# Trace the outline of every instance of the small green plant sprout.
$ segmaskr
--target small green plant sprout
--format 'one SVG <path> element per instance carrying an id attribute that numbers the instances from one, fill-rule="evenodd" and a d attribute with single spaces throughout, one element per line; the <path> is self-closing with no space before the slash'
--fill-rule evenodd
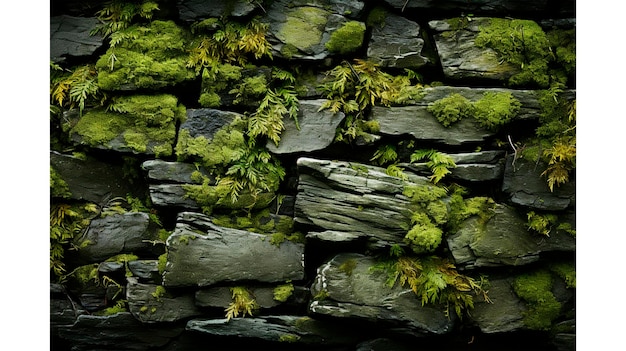
<path id="1" fill-rule="evenodd" d="M 478 281 L 470 277 L 460 274 L 452 263 L 446 259 L 435 256 L 428 256 L 420 258 L 403 256 L 393 260 L 383 261 L 370 268 L 370 272 L 381 271 L 387 272 L 388 278 L 385 284 L 390 288 L 398 285 L 402 287 L 407 286 L 419 297 L 422 305 L 431 304 L 441 304 L 445 306 L 445 311 L 447 316 L 452 308 L 457 316 L 462 319 L 467 312 L 474 307 L 473 295 L 481 296 L 485 302 L 492 303 L 487 294 L 488 281 L 482 276 Z"/>
<path id="2" fill-rule="evenodd" d="M 395 146 L 391 145 L 381 145 L 375 152 L 373 157 L 369 160 L 380 166 L 384 166 L 386 164 L 397 162 L 398 156 Z"/>
<path id="3" fill-rule="evenodd" d="M 98 74 L 96 68 L 92 65 L 86 65 L 77 67 L 72 71 L 63 70 L 61 67 L 51 62 L 51 74 L 50 79 L 51 85 L 50 90 L 52 103 L 62 108 L 73 108 L 78 107 L 80 116 L 82 116 L 84 109 L 90 105 L 102 105 L 106 97 L 100 90 L 97 80 Z"/>
<path id="4" fill-rule="evenodd" d="M 548 236 L 556 224 L 558 220 L 557 215 L 553 214 L 543 214 L 545 215 L 538 214 L 533 211 L 527 212 L 528 229 L 543 235 Z"/>
<path id="5" fill-rule="evenodd" d="M 118 313 L 127 312 L 128 310 L 126 303 L 127 305 L 127 300 L 118 300 L 116 304 L 113 306 L 106 308 L 106 309 L 95 312 L 95 315 L 102 316 L 110 316 Z"/>
<path id="6" fill-rule="evenodd" d="M 226 309 L 226 317 L 228 321 L 239 316 L 241 313 L 243 318 L 247 314 L 252 317 L 254 312 L 259 306 L 248 290 L 244 287 L 234 287 L 230 289 L 232 296 L 232 301 Z"/>
<path id="7" fill-rule="evenodd" d="M 293 284 L 289 281 L 286 284 L 280 285 L 273 289 L 273 298 L 275 301 L 284 302 L 293 294 L 294 288 Z"/>
<path id="8" fill-rule="evenodd" d="M 429 179 L 435 184 L 442 180 L 446 175 L 452 172 L 448 169 L 456 167 L 454 160 L 447 154 L 431 149 L 421 149 L 415 151 L 410 157 L 410 163 L 416 163 L 424 159 L 427 159 L 426 166 L 433 172 Z"/>
<path id="9" fill-rule="evenodd" d="M 158 4 L 156 2 L 148 1 L 142 1 L 139 3 L 131 1 L 113 0 L 106 3 L 104 7 L 95 14 L 100 21 L 102 23 L 91 31 L 91 36 L 99 33 L 106 37 L 107 36 L 124 29 L 128 28 L 137 16 L 141 18 L 149 20 L 152 19 L 153 12 L 159 10 Z"/>

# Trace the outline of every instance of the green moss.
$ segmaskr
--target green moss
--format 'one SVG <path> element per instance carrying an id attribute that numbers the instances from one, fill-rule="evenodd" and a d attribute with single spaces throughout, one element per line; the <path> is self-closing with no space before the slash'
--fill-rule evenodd
<path id="1" fill-rule="evenodd" d="M 543 269 L 535 272 L 522 275 L 516 278 L 513 284 L 514 291 L 517 295 L 528 303 L 529 307 L 528 311 L 524 315 L 524 323 L 529 329 L 540 330 L 548 330 L 551 326 L 553 321 L 560 315 L 561 305 L 556 299 L 551 291 L 553 283 L 551 273 Z"/>
<path id="2" fill-rule="evenodd" d="M 294 288 L 293 284 L 292 283 L 288 283 L 286 284 L 280 285 L 273 289 L 273 299 L 280 302 L 284 302 L 293 294 Z"/>
<path id="3" fill-rule="evenodd" d="M 107 259 L 106 262 L 112 262 L 125 263 L 131 261 L 137 260 L 140 258 L 136 255 L 132 254 L 120 254 L 115 256 L 114 256 Z"/>
<path id="4" fill-rule="evenodd" d="M 521 103 L 508 92 L 486 92 L 480 100 L 476 101 L 473 105 L 475 109 L 474 117 L 478 120 L 481 126 L 491 130 L 495 130 L 500 126 L 509 122 L 516 116 L 520 109 Z"/>
<path id="5" fill-rule="evenodd" d="M 189 240 L 195 240 L 196 238 L 196 236 L 192 235 L 181 235 L 177 238 L 180 245 L 181 244 L 187 245 L 189 244 Z"/>
<path id="6" fill-rule="evenodd" d="M 167 253 L 164 253 L 158 257 L 158 263 L 157 267 L 158 267 L 159 274 L 163 274 L 165 270 L 167 261 Z"/>
<path id="7" fill-rule="evenodd" d="M 298 53 L 298 48 L 294 45 L 290 43 L 289 43 L 282 46 L 280 52 L 282 56 L 288 59 L 292 59 L 291 58 Z"/>
<path id="8" fill-rule="evenodd" d="M 129 149 L 138 152 L 150 152 L 165 156 L 171 155 L 171 147 L 176 137 L 176 123 L 186 118 L 186 110 L 184 106 L 178 104 L 176 97 L 167 94 L 139 95 L 118 97 L 114 98 L 109 106 L 109 111 L 98 109 L 91 110 L 84 114 L 69 133 L 79 135 L 84 143 L 91 146 L 104 146 L 120 136 Z"/>
<path id="9" fill-rule="evenodd" d="M 387 11 L 382 7 L 378 6 L 374 8 L 373 8 L 368 15 L 366 21 L 367 26 L 372 27 L 378 26 L 382 28 L 384 26 L 387 15 Z"/>
<path id="10" fill-rule="evenodd" d="M 411 221 L 413 223 L 413 227 L 408 232 L 405 236 L 404 242 L 409 245 L 414 252 L 419 254 L 432 252 L 441 244 L 443 231 L 434 224 L 431 221 L 427 214 L 418 212 L 413 214 Z"/>
<path id="11" fill-rule="evenodd" d="M 71 197 L 71 193 L 68 185 L 61 177 L 51 165 L 50 168 L 50 194 L 52 197 L 67 198 Z"/>
<path id="12" fill-rule="evenodd" d="M 475 46 L 483 48 L 490 48 L 497 52 L 502 59 L 520 68 L 520 73 L 513 75 L 508 82 L 513 86 L 521 86 L 531 84 L 544 88 L 548 87 L 550 81 L 548 69 L 548 63 L 551 59 L 552 55 L 549 42 L 546 34 L 536 22 L 530 20 L 510 19 L 492 18 L 489 24 L 481 27 L 475 41 Z"/>
<path id="13" fill-rule="evenodd" d="M 575 263 L 571 262 L 563 262 L 559 263 L 555 263 L 550 265 L 550 270 L 556 273 L 560 278 L 564 280 L 568 288 L 576 288 L 576 272 Z"/>
<path id="14" fill-rule="evenodd" d="M 328 19 L 329 13 L 322 9 L 314 7 L 302 6 L 295 9 L 287 13 L 287 20 L 276 34 L 277 38 L 286 44 L 290 44 L 302 51 L 309 52 L 312 46 L 320 44 L 325 26 Z"/>
<path id="15" fill-rule="evenodd" d="M 165 287 L 161 285 L 157 285 L 155 288 L 155 290 L 151 295 L 159 301 L 160 301 L 160 298 L 166 296 L 166 292 L 167 294 Z"/>
<path id="16" fill-rule="evenodd" d="M 126 302 L 125 300 L 121 300 L 116 303 L 116 305 L 112 306 L 100 311 L 95 312 L 94 314 L 98 316 L 109 316 L 117 314 L 117 313 L 128 312 L 128 310 L 126 306 Z"/>
<path id="17" fill-rule="evenodd" d="M 325 45 L 330 52 L 338 53 L 344 55 L 356 51 L 362 46 L 366 27 L 364 23 L 356 21 L 349 21 L 332 33 L 329 40 Z"/>
<path id="18" fill-rule="evenodd" d="M 204 93 L 201 93 L 201 94 L 198 101 L 199 103 L 202 107 L 213 108 L 219 107 L 221 104 L 221 98 L 217 93 L 213 92 L 208 92 Z"/>
<path id="19" fill-rule="evenodd" d="M 233 86 L 234 86 L 241 81 L 243 68 L 239 66 L 233 65 L 226 63 L 217 63 L 212 69 L 213 74 L 202 74 L 202 83 L 201 94 L 198 102 L 204 107 L 210 107 L 215 108 L 221 106 L 222 100 L 220 94 L 227 95 Z"/>
<path id="20" fill-rule="evenodd" d="M 187 33 L 171 21 L 153 21 L 147 27 L 133 26 L 114 34 L 111 39 L 112 44 L 105 54 L 100 57 L 96 64 L 98 71 L 98 84 L 102 90 L 127 90 L 129 85 L 139 88 L 147 88 L 154 89 L 176 84 L 195 77 L 195 73 L 186 67 L 187 51 L 186 53 Z"/>
<path id="21" fill-rule="evenodd" d="M 443 126 L 447 127 L 466 117 L 473 115 L 473 105 L 468 99 L 457 93 L 453 93 L 448 96 L 434 102 L 427 107 L 427 110 L 434 115 Z"/>
<path id="22" fill-rule="evenodd" d="M 475 197 L 464 199 L 460 192 L 454 192 L 450 197 L 449 203 L 450 209 L 448 225 L 451 231 L 455 231 L 463 221 L 473 216 L 479 216 L 481 223 L 487 223 L 494 213 L 493 209 L 495 208 L 496 204 L 494 200 L 488 197 Z"/>
<path id="23" fill-rule="evenodd" d="M 442 225 L 447 223 L 449 210 L 445 202 L 441 200 L 436 200 L 429 203 L 426 207 L 425 211 L 432 220 L 438 225 Z"/>
<path id="24" fill-rule="evenodd" d="M 446 196 L 447 192 L 445 188 L 433 185 L 409 185 L 404 187 L 403 191 L 403 195 L 407 196 L 414 203 L 426 203 L 440 199 Z"/>
<path id="25" fill-rule="evenodd" d="M 340 265 L 339 264 L 338 270 L 350 276 L 355 268 L 356 268 L 358 263 L 356 259 L 348 259 L 345 261 Z"/>

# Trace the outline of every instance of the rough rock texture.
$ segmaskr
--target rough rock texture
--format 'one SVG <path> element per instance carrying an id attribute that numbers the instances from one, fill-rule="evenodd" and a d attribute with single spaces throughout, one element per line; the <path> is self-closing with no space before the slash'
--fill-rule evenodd
<path id="1" fill-rule="evenodd" d="M 449 318 L 445 315 L 443 306 L 430 305 L 422 306 L 418 297 L 409 289 L 396 286 L 391 289 L 385 285 L 387 274 L 380 272 L 372 272 L 371 268 L 376 262 L 370 257 L 358 254 L 340 254 L 327 263 L 318 268 L 316 277 L 311 289 L 312 296 L 319 296 L 323 291 L 325 298 L 313 301 L 309 307 L 310 311 L 315 314 L 332 316 L 336 318 L 357 318 L 383 324 L 387 323 L 395 325 L 399 328 L 406 328 L 415 333 L 423 333 L 444 334 L 450 332 L 454 324 L 454 318 Z"/>
<path id="2" fill-rule="evenodd" d="M 253 280 L 263 282 L 283 282 L 287 280 L 298 280 L 304 278 L 303 255 L 303 245 L 285 241 L 278 247 L 270 243 L 269 236 L 235 229 L 219 227 L 213 224 L 208 216 L 196 213 L 184 212 L 179 214 L 175 231 L 167 240 L 168 255 L 166 268 L 163 277 L 163 286 L 206 286 L 222 282 L 231 282 L 243 280 Z M 258 257 L 265 257 L 260 261 Z"/>
<path id="3" fill-rule="evenodd" d="M 391 67 L 416 69 L 432 62 L 430 58 L 426 57 L 422 52 L 424 45 L 424 40 L 422 37 L 419 24 L 403 17 L 387 13 L 383 23 L 374 25 L 372 30 L 372 34 L 367 51 L 368 58 L 373 61 L 384 67 Z"/>
<path id="4" fill-rule="evenodd" d="M 183 331 L 185 327 L 170 324 L 153 326 L 142 323 L 133 317 L 130 313 L 126 312 L 107 316 L 81 315 L 73 325 L 59 327 L 59 333 L 61 337 L 72 341 L 73 345 L 72 350 L 80 351 L 113 349 L 120 350 L 144 350 L 163 346 Z"/>
<path id="5" fill-rule="evenodd" d="M 141 191 L 141 187 L 132 184 L 129 179 L 125 176 L 124 171 L 121 165 L 93 159 L 83 160 L 70 155 L 66 155 L 51 151 L 50 154 L 50 165 L 67 184 L 71 193 L 70 198 L 76 200 L 81 200 L 104 204 L 110 199 L 117 197 L 125 197 L 129 194 L 137 196 Z"/>
<path id="6" fill-rule="evenodd" d="M 522 217 L 513 207 L 497 203 L 491 217 L 486 221 L 478 217 L 469 218 L 463 224 L 462 228 L 455 233 L 450 233 L 447 237 L 448 246 L 458 266 L 467 268 L 478 267 L 507 265 L 516 266 L 523 265 L 538 261 L 541 253 L 558 251 L 559 252 L 574 252 L 576 239 L 570 234 L 561 230 L 557 230 L 548 237 L 535 233 L 530 232 L 527 228 L 526 219 Z"/>
<path id="7" fill-rule="evenodd" d="M 103 45 L 104 39 L 101 35 L 90 35 L 90 32 L 100 23 L 97 18 L 91 17 L 78 17 L 65 15 L 50 17 L 50 60 L 57 63 L 65 61 L 69 57 L 77 57 L 81 58 L 91 56 Z"/>
<path id="8" fill-rule="evenodd" d="M 570 4 L 573 0 L 556 1 L 552 2 L 548 0 L 495 0 L 474 0 L 470 1 L 462 0 L 439 0 L 435 1 L 429 0 L 385 0 L 385 2 L 397 9 L 426 9 L 438 11 L 449 11 L 456 15 L 460 12 L 469 13 L 481 13 L 497 15 L 509 15 L 513 13 L 523 14 L 526 13 L 544 13 L 547 11 L 551 11 L 563 9 L 564 13 L 569 13 Z"/>
<path id="9" fill-rule="evenodd" d="M 153 253 L 163 252 L 163 245 L 153 245 L 151 241 L 157 240 L 156 227 L 150 223 L 148 214 L 141 212 L 130 212 L 125 214 L 110 215 L 103 218 L 97 218 L 92 220 L 84 236 L 77 239 L 75 244 L 79 247 L 78 254 L 81 259 L 90 262 L 97 262 L 102 261 L 112 256 L 123 253 L 133 253 L 137 254 L 143 252 Z"/>
<path id="10" fill-rule="evenodd" d="M 546 182 L 546 178 L 540 174 L 546 169 L 546 164 L 542 162 L 533 162 L 520 158 L 515 159 L 514 155 L 509 155 L 506 159 L 502 191 L 509 195 L 509 201 L 513 204 L 533 209 L 544 210 L 564 210 L 575 206 L 576 185 L 575 178 L 575 174 L 571 174 L 568 182 L 560 186 L 554 186 L 554 191 L 551 192 Z"/>
<path id="11" fill-rule="evenodd" d="M 128 301 L 129 310 L 136 319 L 144 323 L 172 322 L 200 315 L 203 313 L 196 307 L 193 293 L 183 293 L 173 294 L 166 290 L 162 293 L 157 290 L 158 285 L 139 283 L 137 278 L 129 277 L 127 287 L 127 293 L 126 297 Z"/>
<path id="12" fill-rule="evenodd" d="M 185 189 L 183 188 L 183 184 L 154 184 L 149 187 L 151 201 L 155 206 L 172 207 L 190 209 L 199 209 L 200 207 L 195 200 L 188 198 Z"/>
<path id="13" fill-rule="evenodd" d="M 492 303 L 487 303 L 483 301 L 479 300 L 475 303 L 474 308 L 471 313 L 471 318 L 483 333 L 504 333 L 519 330 L 524 328 L 523 319 L 524 314 L 527 310 L 526 306 L 517 296 L 514 292 L 511 286 L 511 279 L 489 279 L 489 298 Z"/>
<path id="14" fill-rule="evenodd" d="M 163 161 L 165 160 L 154 159 L 156 160 L 146 160 L 141 166 L 143 170 L 147 171 L 147 175 L 150 180 L 156 182 L 163 181 L 161 182 L 184 183 L 192 183 L 191 175 L 195 171 L 199 169 L 190 163 Z"/>
<path id="15" fill-rule="evenodd" d="M 294 120 L 289 117 L 284 117 L 284 123 L 285 129 L 281 134 L 280 144 L 276 145 L 270 141 L 267 143 L 267 147 L 272 153 L 279 154 L 285 154 L 301 152 L 308 152 L 320 150 L 329 146 L 334 140 L 336 129 L 344 118 L 344 114 L 340 112 L 333 114 L 327 110 L 319 111 L 325 100 L 320 99 L 316 100 L 301 100 L 299 104 L 298 120 L 299 128 L 297 128 Z"/>
<path id="16" fill-rule="evenodd" d="M 405 182 L 398 178 L 387 175 L 383 168 L 347 162 L 337 162 L 307 158 L 299 158 L 297 162 L 299 171 L 298 194 L 296 198 L 296 222 L 313 225 L 328 230 L 366 235 L 374 240 L 392 243 L 401 242 L 407 230 L 410 216 L 409 201 L 402 193 L 405 185 L 433 185 L 424 177 L 409 174 L 409 180 Z"/>
<path id="17" fill-rule="evenodd" d="M 177 6 L 179 13 L 180 19 L 187 22 L 194 22 L 213 17 L 241 17 L 246 16 L 253 12 L 257 6 L 254 2 L 243 0 L 214 0 L 209 2 L 201 0 L 179 0 Z"/>

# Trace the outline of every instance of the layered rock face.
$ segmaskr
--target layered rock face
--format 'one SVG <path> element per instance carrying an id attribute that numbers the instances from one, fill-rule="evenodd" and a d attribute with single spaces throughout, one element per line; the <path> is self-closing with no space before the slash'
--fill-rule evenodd
<path id="1" fill-rule="evenodd" d="M 338 1 L 226 1 L 164 0 L 105 4 L 52 1 L 51 34 L 51 216 L 50 324 L 53 350 L 196 350 L 201 346 L 216 349 L 331 350 L 449 350 L 472 348 L 484 350 L 516 349 L 572 350 L 576 340 L 575 20 L 574 1 Z"/>

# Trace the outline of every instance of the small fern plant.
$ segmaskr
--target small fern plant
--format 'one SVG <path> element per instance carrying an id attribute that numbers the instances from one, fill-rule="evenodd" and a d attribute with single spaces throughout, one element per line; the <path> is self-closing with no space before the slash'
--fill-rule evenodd
<path id="1" fill-rule="evenodd" d="M 244 287 L 234 287 L 230 289 L 232 296 L 232 301 L 226 309 L 226 318 L 229 322 L 233 318 L 237 317 L 241 314 L 244 318 L 246 314 L 253 317 L 253 313 L 260 307 L 256 301 L 251 295 L 249 291 Z"/>
<path id="2" fill-rule="evenodd" d="M 85 108 L 91 104 L 104 104 L 105 99 L 105 95 L 101 92 L 97 83 L 97 71 L 93 65 L 87 65 L 76 67 L 73 71 L 64 69 L 58 65 L 50 62 L 51 74 L 51 85 L 50 89 L 52 104 L 56 104 L 59 108 L 78 108 L 81 116 Z"/>
<path id="3" fill-rule="evenodd" d="M 136 17 L 149 20 L 152 19 L 154 12 L 159 10 L 158 3 L 144 0 L 140 3 L 129 1 L 114 0 L 106 3 L 103 8 L 96 13 L 96 16 L 99 20 L 102 23 L 92 30 L 90 34 L 93 35 L 100 34 L 105 37 L 109 36 L 113 33 L 126 29 L 131 25 Z"/>
<path id="4" fill-rule="evenodd" d="M 416 163 L 425 159 L 427 159 L 426 164 L 433 174 L 428 178 L 435 184 L 442 180 L 445 176 L 451 173 L 450 168 L 456 167 L 454 160 L 447 154 L 431 149 L 421 149 L 415 151 L 410 157 L 410 163 Z"/>

